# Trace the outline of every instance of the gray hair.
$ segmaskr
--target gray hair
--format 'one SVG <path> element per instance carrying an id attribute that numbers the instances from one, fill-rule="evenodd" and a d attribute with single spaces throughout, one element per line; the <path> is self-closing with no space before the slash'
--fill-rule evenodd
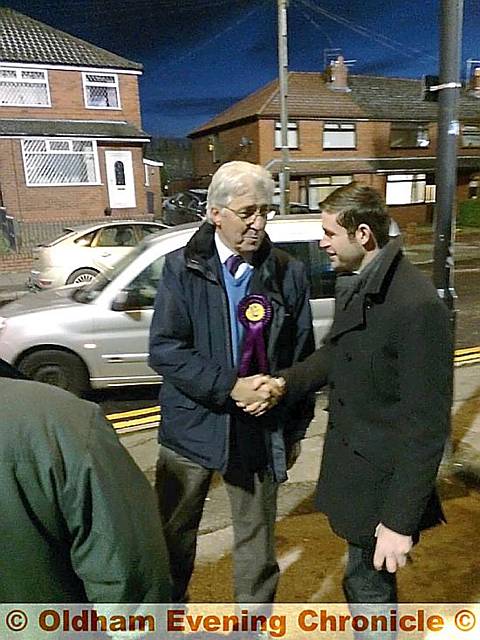
<path id="1" fill-rule="evenodd" d="M 212 219 L 211 212 L 212 208 L 220 208 L 227 205 L 236 197 L 242 196 L 252 188 L 252 180 L 255 189 L 261 197 L 262 203 L 270 204 L 272 200 L 274 189 L 274 181 L 269 171 L 262 166 L 244 161 L 231 161 L 222 165 L 215 173 L 212 178 L 207 195 L 207 206 L 206 210 L 207 220 L 212 224 Z"/>

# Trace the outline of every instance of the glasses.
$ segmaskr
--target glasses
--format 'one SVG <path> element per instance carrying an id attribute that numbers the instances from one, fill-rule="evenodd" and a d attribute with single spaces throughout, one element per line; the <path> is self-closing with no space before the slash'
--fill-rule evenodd
<path id="1" fill-rule="evenodd" d="M 244 222 L 247 224 L 253 224 L 257 217 L 261 218 L 262 222 L 273 219 L 277 211 L 271 209 L 270 206 L 265 205 L 263 206 L 256 206 L 248 207 L 244 209 L 238 211 L 231 208 L 226 205 L 222 207 L 227 209 L 233 213 Z"/>

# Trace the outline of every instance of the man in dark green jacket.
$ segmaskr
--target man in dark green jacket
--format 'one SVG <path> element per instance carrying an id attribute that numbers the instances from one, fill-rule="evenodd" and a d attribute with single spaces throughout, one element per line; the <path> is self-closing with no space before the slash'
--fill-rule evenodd
<path id="1" fill-rule="evenodd" d="M 150 486 L 96 406 L 52 386 L 13 378 L 15 373 L 0 366 L 0 395 L 2 402 L 0 437 L 0 541 L 0 602 L 80 602 L 111 603 L 165 602 L 170 600 L 170 578 L 161 525 Z"/>

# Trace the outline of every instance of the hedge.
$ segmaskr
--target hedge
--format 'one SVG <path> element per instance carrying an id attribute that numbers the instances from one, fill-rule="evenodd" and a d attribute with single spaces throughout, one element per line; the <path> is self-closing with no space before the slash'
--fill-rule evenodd
<path id="1" fill-rule="evenodd" d="M 480 200 L 472 199 L 459 203 L 457 215 L 457 225 L 459 226 L 480 227 Z"/>

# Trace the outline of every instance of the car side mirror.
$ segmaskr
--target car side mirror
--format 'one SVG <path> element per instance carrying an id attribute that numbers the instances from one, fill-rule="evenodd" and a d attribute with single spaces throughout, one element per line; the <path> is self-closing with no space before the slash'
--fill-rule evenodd
<path id="1" fill-rule="evenodd" d="M 112 302 L 111 307 L 112 310 L 122 312 L 135 310 L 139 310 L 141 307 L 140 301 L 137 292 L 133 290 L 123 289 L 115 296 Z"/>

